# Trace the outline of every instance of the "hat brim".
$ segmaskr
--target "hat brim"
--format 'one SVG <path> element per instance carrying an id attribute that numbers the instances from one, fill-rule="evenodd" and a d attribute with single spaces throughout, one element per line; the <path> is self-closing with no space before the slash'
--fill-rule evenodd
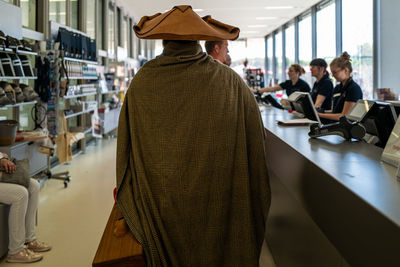
<path id="1" fill-rule="evenodd" d="M 137 37 L 143 39 L 185 40 L 208 40 L 212 41 L 223 40 L 236 40 L 239 36 L 240 31 L 239 28 L 220 22 L 211 18 L 211 16 L 206 16 L 202 18 L 192 10 L 191 6 L 175 6 L 174 8 L 162 14 L 158 13 L 152 16 L 146 16 L 142 17 L 138 24 L 133 27 L 134 30 Z"/>

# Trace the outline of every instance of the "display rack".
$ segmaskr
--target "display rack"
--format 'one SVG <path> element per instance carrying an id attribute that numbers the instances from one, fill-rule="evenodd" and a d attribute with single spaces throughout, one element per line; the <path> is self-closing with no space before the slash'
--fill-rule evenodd
<path id="1" fill-rule="evenodd" d="M 19 107 L 25 105 L 35 104 L 38 102 L 36 101 L 30 101 L 28 102 L 24 102 L 13 104 L 2 106 L 0 106 L 0 110 L 6 110 L 4 109 Z"/>
<path id="2" fill-rule="evenodd" d="M 71 76 L 73 77 L 67 77 L 71 80 L 96 80 L 99 78 L 95 77 L 75 77 Z"/>
<path id="3" fill-rule="evenodd" d="M 24 79 L 29 80 L 33 80 L 38 78 L 35 76 L 0 76 L 0 79 L 3 80 L 22 80 Z"/>
<path id="4" fill-rule="evenodd" d="M 39 146 L 37 143 L 27 142 L 25 141 L 15 142 L 15 143 L 8 146 L 0 146 L 0 151 L 7 153 L 11 157 L 18 159 L 29 158 L 30 162 L 30 167 L 29 174 L 33 176 L 47 168 L 46 160 L 46 156 L 39 153 Z M 20 107 L 30 105 L 34 105 L 38 103 L 38 101 L 30 101 L 0 106 L 0 110 L 5 110 L 12 109 L 12 113 L 11 116 L 13 120 L 20 122 Z M 21 59 L 28 60 L 28 64 L 30 69 L 30 75 L 35 73 L 29 58 L 27 55 L 38 56 L 38 53 L 21 50 L 15 50 L 8 48 L 0 47 L 0 53 L 13 54 L 18 56 L 23 55 L 23 57 L 18 57 L 19 61 Z M 19 85 L 21 80 L 33 80 L 37 79 L 37 76 L 0 76 L 0 80 L 12 80 L 12 83 Z M 12 69 L 16 66 L 12 64 Z"/>
<path id="5" fill-rule="evenodd" d="M 34 52 L 22 50 L 16 49 L 16 51 L 15 51 L 12 49 L 8 48 L 0 47 L 0 52 L 4 53 L 8 53 L 24 55 L 33 55 L 37 56 L 39 54 L 36 52 Z"/>
<path id="6" fill-rule="evenodd" d="M 95 92 L 93 93 L 82 94 L 72 95 L 66 95 L 63 97 L 67 99 L 72 98 L 86 97 L 88 96 L 97 95 L 97 93 Z"/>
<path id="7" fill-rule="evenodd" d="M 88 64 L 92 65 L 96 65 L 99 63 L 96 61 L 85 60 L 74 58 L 68 57 L 64 57 L 64 60 L 68 61 L 72 61 L 75 62 Z"/>
<path id="8" fill-rule="evenodd" d="M 87 110 L 86 110 L 75 113 L 67 115 L 65 115 L 65 117 L 66 119 L 78 116 L 84 114 L 88 113 L 93 112 L 96 110 L 94 109 L 89 109 Z"/>

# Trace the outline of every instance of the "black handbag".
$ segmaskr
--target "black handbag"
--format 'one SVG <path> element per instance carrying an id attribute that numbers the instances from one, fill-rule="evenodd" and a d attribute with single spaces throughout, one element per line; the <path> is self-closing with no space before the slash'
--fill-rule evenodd
<path id="1" fill-rule="evenodd" d="M 10 183 L 22 185 L 28 189 L 29 187 L 30 181 L 30 177 L 29 173 L 30 167 L 29 159 L 25 159 L 21 160 L 12 159 L 11 161 L 16 165 L 16 170 L 12 174 L 8 173 L 6 173 L 3 167 L 0 167 L 0 171 L 2 172 L 2 176 L 0 180 L 0 182 Z"/>

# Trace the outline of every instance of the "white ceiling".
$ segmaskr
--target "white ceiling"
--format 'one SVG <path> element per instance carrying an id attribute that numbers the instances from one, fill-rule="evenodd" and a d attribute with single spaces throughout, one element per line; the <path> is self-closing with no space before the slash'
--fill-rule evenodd
<path id="1" fill-rule="evenodd" d="M 129 15 L 134 17 L 135 22 L 139 21 L 141 17 L 145 15 L 149 16 L 159 12 L 162 13 L 177 5 L 191 5 L 193 9 L 204 9 L 197 12 L 200 16 L 210 15 L 221 22 L 239 27 L 241 31 L 240 38 L 262 37 L 271 32 L 281 25 L 287 22 L 320 1 L 322 0 L 227 0 L 189 0 L 185 1 L 181 0 L 162 0 L 158 1 L 152 0 L 145 1 L 129 0 L 117 0 L 117 5 L 122 6 Z M 289 6 L 294 7 L 289 9 L 266 9 L 266 7 L 283 7 Z"/>

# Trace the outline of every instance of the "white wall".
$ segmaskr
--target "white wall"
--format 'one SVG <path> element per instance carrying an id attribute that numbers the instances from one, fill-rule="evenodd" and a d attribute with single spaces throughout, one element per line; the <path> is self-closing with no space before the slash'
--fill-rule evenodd
<path id="1" fill-rule="evenodd" d="M 379 62 L 380 66 L 380 77 L 377 84 L 378 88 L 393 88 L 400 96 L 400 12 L 400 1 L 394 0 L 380 0 L 380 21 L 380 48 L 378 47 L 381 57 Z"/>
<path id="2" fill-rule="evenodd" d="M 0 0 L 0 29 L 7 35 L 9 35 L 15 38 L 20 39 L 22 38 L 22 28 L 21 9 L 18 7 Z"/>

